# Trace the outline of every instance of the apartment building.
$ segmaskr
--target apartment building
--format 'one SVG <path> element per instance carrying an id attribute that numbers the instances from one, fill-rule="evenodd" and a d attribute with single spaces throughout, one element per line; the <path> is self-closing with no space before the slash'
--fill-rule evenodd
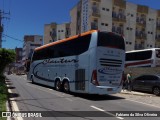
<path id="1" fill-rule="evenodd" d="M 125 37 L 126 46 L 126 50 L 143 49 L 145 48 L 160 47 L 160 11 L 152 9 L 147 6 L 139 5 L 125 1 L 126 0 L 80 0 L 78 4 L 74 6 L 72 10 L 70 11 L 71 21 L 71 36 L 90 30 L 95 29 L 106 31 L 119 33 Z"/>
<path id="2" fill-rule="evenodd" d="M 31 54 L 35 48 L 40 46 L 43 45 L 43 36 L 39 35 L 25 35 L 24 37 L 23 52 L 22 54 L 23 58 L 22 56 L 23 66 L 25 64 L 25 60 L 29 58 L 30 56 L 31 58 Z"/>
<path id="3" fill-rule="evenodd" d="M 16 56 L 16 61 L 14 62 L 19 63 L 23 62 L 22 61 L 22 55 L 23 49 L 21 48 L 15 48 Z"/>
<path id="4" fill-rule="evenodd" d="M 157 18 L 156 25 L 156 34 L 155 38 L 156 42 L 155 40 L 156 44 L 156 47 L 160 47 L 160 10 L 158 10 L 157 12 L 157 16 L 156 20 Z"/>
<path id="5" fill-rule="evenodd" d="M 59 24 L 55 23 L 50 23 L 52 24 L 45 24 L 44 29 L 44 44 L 48 44 L 48 43 L 52 42 L 66 38 L 68 38 L 70 35 L 70 23 Z"/>

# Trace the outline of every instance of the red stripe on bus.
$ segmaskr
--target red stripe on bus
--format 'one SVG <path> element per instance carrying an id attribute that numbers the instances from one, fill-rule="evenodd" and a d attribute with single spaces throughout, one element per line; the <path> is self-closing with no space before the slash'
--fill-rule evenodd
<path id="1" fill-rule="evenodd" d="M 152 62 L 152 60 L 146 60 L 148 61 L 143 61 L 130 63 L 125 64 L 125 67 L 136 65 L 147 64 Z"/>

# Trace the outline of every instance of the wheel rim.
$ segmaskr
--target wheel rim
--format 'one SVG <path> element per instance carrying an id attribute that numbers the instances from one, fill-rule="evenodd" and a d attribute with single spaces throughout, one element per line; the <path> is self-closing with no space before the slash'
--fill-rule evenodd
<path id="1" fill-rule="evenodd" d="M 60 82 L 61 81 L 57 81 L 56 84 L 56 90 L 60 90 L 60 85 L 61 87 Z"/>
<path id="2" fill-rule="evenodd" d="M 69 91 L 69 84 L 70 83 L 66 82 L 64 84 L 64 91 L 67 92 Z"/>
<path id="3" fill-rule="evenodd" d="M 158 87 L 156 87 L 155 89 L 154 87 L 153 94 L 158 95 L 160 94 L 160 91 Z"/>

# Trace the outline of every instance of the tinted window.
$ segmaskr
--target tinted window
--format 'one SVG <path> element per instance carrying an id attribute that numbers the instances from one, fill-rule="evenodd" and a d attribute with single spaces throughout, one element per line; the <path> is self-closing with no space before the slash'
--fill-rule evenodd
<path id="1" fill-rule="evenodd" d="M 142 51 L 136 52 L 126 53 L 126 61 L 133 61 L 142 60 L 151 59 L 152 53 L 152 51 L 150 50 L 146 51 Z"/>
<path id="2" fill-rule="evenodd" d="M 98 41 L 97 45 L 99 46 L 110 47 L 121 49 L 125 50 L 123 49 L 125 49 L 125 45 L 123 37 L 119 36 L 118 34 L 112 33 L 103 32 L 99 32 L 98 35 Z"/>
<path id="3" fill-rule="evenodd" d="M 134 80 L 158 80 L 158 77 L 153 75 L 146 75 L 138 77 Z"/>
<path id="4" fill-rule="evenodd" d="M 148 80 L 158 80 L 158 77 L 156 76 L 149 75 L 148 78 Z"/>
<path id="5" fill-rule="evenodd" d="M 156 57 L 159 58 L 160 58 L 160 50 L 156 50 Z"/>
<path id="6" fill-rule="evenodd" d="M 69 40 L 65 42 L 60 43 L 46 48 L 36 51 L 35 52 L 33 58 L 33 60 L 39 60 L 53 58 L 64 57 L 68 56 L 79 55 L 87 51 L 89 47 L 91 36 L 91 34 L 88 35 L 84 36 L 83 36 L 76 38 L 73 40 Z"/>
<path id="7" fill-rule="evenodd" d="M 139 77 L 138 77 L 134 80 L 144 80 L 145 78 L 145 76 L 141 76 Z"/>

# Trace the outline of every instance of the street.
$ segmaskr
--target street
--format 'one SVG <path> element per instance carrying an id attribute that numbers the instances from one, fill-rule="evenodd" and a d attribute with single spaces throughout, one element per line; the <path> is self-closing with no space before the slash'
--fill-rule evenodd
<path id="1" fill-rule="evenodd" d="M 54 89 L 47 87 L 35 84 L 32 84 L 30 81 L 26 80 L 26 75 L 22 75 L 16 76 L 18 75 L 7 75 L 7 85 L 9 85 L 9 89 L 11 90 L 10 97 L 11 97 L 12 107 L 13 111 L 25 111 L 29 112 L 36 111 L 61 111 L 67 114 L 70 114 L 69 117 L 64 117 L 66 118 L 56 115 L 51 117 L 41 118 L 34 118 L 30 117 L 30 118 L 25 117 L 22 119 L 27 120 L 39 120 L 43 119 L 48 120 L 54 120 L 52 119 L 59 120 L 76 120 L 74 119 L 81 120 L 85 120 L 83 119 L 92 120 L 107 120 L 105 119 L 113 120 L 117 120 L 121 119 L 128 120 L 149 120 L 153 119 L 155 120 L 160 118 L 156 117 L 130 117 L 116 116 L 111 112 L 116 111 L 120 112 L 121 111 L 129 111 L 129 113 L 133 112 L 134 111 L 147 111 L 145 112 L 154 111 L 160 111 L 160 107 L 155 105 L 151 105 L 147 103 L 139 102 L 135 101 L 135 96 L 131 95 L 123 94 L 117 93 L 119 94 L 105 96 L 99 95 L 95 95 L 73 94 L 75 93 L 68 94 L 61 92 L 55 91 Z M 81 117 L 77 117 L 73 114 L 81 114 L 85 112 L 85 111 L 89 111 L 91 116 L 87 115 L 88 114 L 79 116 Z M 102 117 L 98 116 L 98 112 L 103 112 L 107 116 L 109 117 Z M 142 96 L 141 95 L 141 99 L 145 99 L 148 97 Z M 97 111 L 97 117 L 95 112 L 90 112 L 93 111 Z M 79 111 L 79 113 L 75 113 L 75 111 Z M 14 107 L 17 105 L 19 107 Z M 158 100 L 158 97 L 155 98 Z M 66 112 L 69 111 L 71 112 Z M 55 112 L 51 113 L 52 114 Z"/>

